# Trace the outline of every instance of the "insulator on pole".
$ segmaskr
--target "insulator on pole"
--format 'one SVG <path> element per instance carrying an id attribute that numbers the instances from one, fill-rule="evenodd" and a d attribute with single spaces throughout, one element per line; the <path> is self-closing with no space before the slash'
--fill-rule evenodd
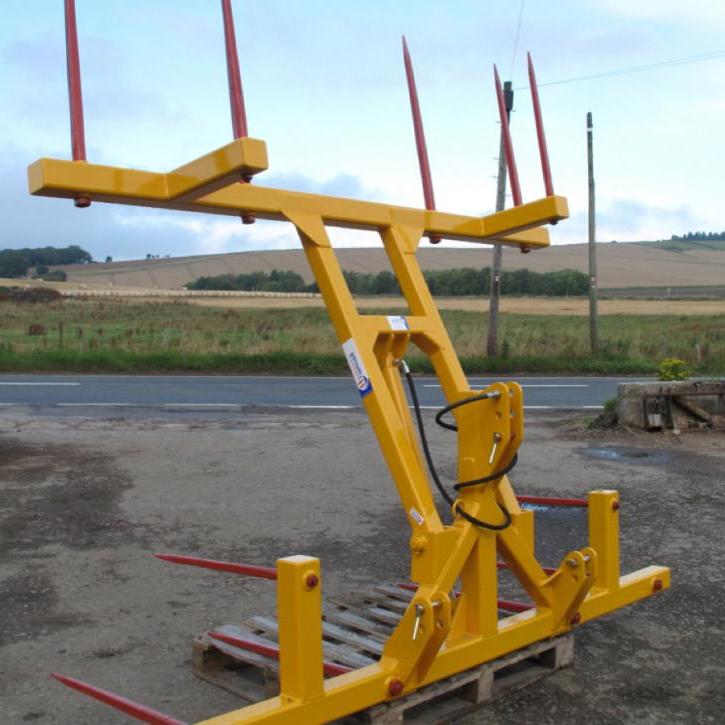
<path id="1" fill-rule="evenodd" d="M 537 134 L 537 138 L 540 156 L 546 196 L 553 196 L 554 192 L 548 153 L 540 104 L 538 89 L 533 64 L 530 53 L 527 53 L 529 80 Z"/>
<path id="2" fill-rule="evenodd" d="M 522 201 L 520 185 L 516 165 L 505 103 L 503 90 L 498 72 L 496 66 L 494 65 L 495 86 L 504 143 L 504 151 L 506 159 L 513 201 L 515 207 L 521 205 Z"/>

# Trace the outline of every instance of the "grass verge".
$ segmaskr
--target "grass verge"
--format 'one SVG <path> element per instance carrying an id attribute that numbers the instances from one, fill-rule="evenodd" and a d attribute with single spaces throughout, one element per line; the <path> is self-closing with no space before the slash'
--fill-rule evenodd
<path id="1" fill-rule="evenodd" d="M 217 309 L 179 303 L 142 304 L 120 300 L 63 299 L 46 303 L 24 304 L 5 302 L 0 305 L 0 370 L 7 372 L 212 373 L 326 375 L 348 373 L 326 310 L 319 308 L 262 309 Z M 682 358 L 698 374 L 725 374 L 725 315 L 602 315 L 600 323 L 601 348 L 598 357 L 589 355 L 587 318 L 570 315 L 502 314 L 500 320 L 500 358 L 481 357 L 487 334 L 487 315 L 474 311 L 442 310 L 442 316 L 454 346 L 468 374 L 508 374 L 512 373 L 649 374 L 666 357 Z M 430 365 L 414 347 L 408 356 L 417 371 L 430 372 Z M 363 314 L 406 314 L 404 309 L 363 309 Z"/>
<path id="2" fill-rule="evenodd" d="M 147 353 L 91 351 L 80 352 L 60 351 L 33 351 L 20 353 L 0 350 L 0 372 L 108 373 L 134 374 L 191 373 L 309 375 L 345 375 L 349 373 L 344 357 L 339 354 L 276 352 L 245 355 L 230 353 L 193 354 L 170 351 L 166 352 Z M 653 374 L 657 366 L 644 360 L 621 358 L 616 359 L 526 356 L 513 358 L 471 356 L 460 358 L 466 374 L 554 373 L 609 374 Z M 429 373 L 433 371 L 429 359 L 421 357 L 411 357 L 409 361 L 414 372 Z"/>

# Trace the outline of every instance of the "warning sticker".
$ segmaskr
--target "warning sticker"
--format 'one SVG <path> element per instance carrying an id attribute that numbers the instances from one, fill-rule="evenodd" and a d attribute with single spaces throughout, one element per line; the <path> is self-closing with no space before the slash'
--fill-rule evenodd
<path id="1" fill-rule="evenodd" d="M 407 321 L 404 316 L 387 316 L 388 322 L 392 330 L 400 330 L 402 331 L 410 329 Z"/>
<path id="2" fill-rule="evenodd" d="M 370 379 L 365 368 L 353 338 L 351 338 L 342 345 L 345 356 L 360 395 L 363 398 L 370 394 L 373 390 Z"/>
<path id="3" fill-rule="evenodd" d="M 408 513 L 411 517 L 418 525 L 422 525 L 424 522 L 424 518 L 420 512 L 414 507 L 411 507 Z"/>

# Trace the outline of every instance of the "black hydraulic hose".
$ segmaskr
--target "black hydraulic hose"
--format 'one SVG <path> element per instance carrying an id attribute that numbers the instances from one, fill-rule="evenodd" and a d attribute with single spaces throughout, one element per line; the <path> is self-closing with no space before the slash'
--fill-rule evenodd
<path id="1" fill-rule="evenodd" d="M 465 511 L 460 503 L 456 502 L 446 489 L 439 477 L 432 458 L 427 438 L 416 388 L 408 366 L 404 361 L 400 361 L 400 367 L 406 379 L 410 393 L 415 415 L 420 439 L 424 455 L 432 480 L 444 499 L 453 509 L 457 513 L 472 524 L 488 530 L 499 531 L 506 529 L 512 522 L 510 513 L 501 503 L 496 502 L 504 517 L 504 521 L 499 524 L 494 524 L 480 520 Z M 516 453 L 506 467 L 487 476 L 469 481 L 454 483 L 454 489 L 458 490 L 465 487 L 483 484 L 500 478 L 511 470 L 516 465 L 518 457 Z M 443 427 L 450 430 L 457 430 L 457 426 L 441 421 L 441 417 L 454 408 L 486 399 L 489 397 L 480 395 L 467 398 L 445 407 L 436 414 L 436 422 Z"/>

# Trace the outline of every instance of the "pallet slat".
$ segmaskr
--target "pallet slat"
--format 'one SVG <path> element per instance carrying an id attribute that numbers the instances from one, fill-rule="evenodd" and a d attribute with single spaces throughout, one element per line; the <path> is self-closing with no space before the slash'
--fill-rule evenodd
<path id="1" fill-rule="evenodd" d="M 368 723 L 375 725 L 394 722 L 409 723 L 448 723 L 508 693 L 525 686 L 573 662 L 574 634 L 570 634 L 543 641 L 425 687 L 405 697 L 378 705 L 344 719 L 340 723 Z M 367 591 L 328 602 L 323 617 L 323 649 L 326 659 L 357 668 L 375 663 L 382 654 L 385 642 L 409 604 L 413 594 L 392 584 L 380 584 Z M 205 633 L 194 639 L 193 671 L 203 679 L 253 702 L 273 696 L 279 693 L 279 661 L 214 640 Z M 271 646 L 278 646 L 278 625 L 276 619 L 266 616 L 253 616 L 243 624 L 229 624 L 217 627 L 217 631 Z"/>

